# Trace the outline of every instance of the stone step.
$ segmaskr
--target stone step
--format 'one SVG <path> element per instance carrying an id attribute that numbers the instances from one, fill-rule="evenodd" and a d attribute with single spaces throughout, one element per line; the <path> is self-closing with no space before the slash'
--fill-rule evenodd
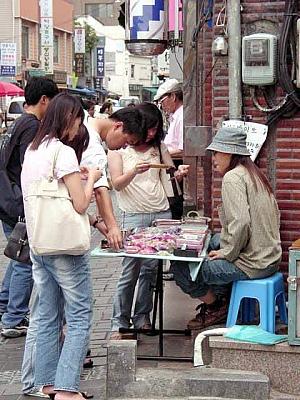
<path id="1" fill-rule="evenodd" d="M 116 398 L 123 400 L 127 398 L 136 399 L 170 399 L 174 398 L 187 399 L 200 396 L 210 398 L 260 400 L 265 400 L 269 399 L 270 386 L 268 377 L 260 373 L 255 372 L 231 370 L 197 367 L 199 368 L 178 369 L 158 368 L 136 368 L 136 341 L 123 340 L 121 341 L 110 341 L 108 345 L 107 384 L 107 394 L 109 399 Z"/>
<path id="2" fill-rule="evenodd" d="M 296 395 L 300 394 L 299 366 L 300 346 L 291 346 L 286 342 L 271 346 L 267 346 L 250 343 L 234 341 L 223 337 L 209 337 L 209 348 L 211 352 L 211 366 L 214 368 L 222 368 L 235 369 L 260 372 L 267 375 L 270 380 L 271 387 L 285 393 Z"/>

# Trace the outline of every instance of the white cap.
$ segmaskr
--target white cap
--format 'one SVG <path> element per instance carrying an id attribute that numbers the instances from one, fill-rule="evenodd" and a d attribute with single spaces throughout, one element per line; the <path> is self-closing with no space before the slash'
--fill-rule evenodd
<path id="1" fill-rule="evenodd" d="M 168 79 L 159 87 L 155 96 L 154 97 L 154 101 L 156 101 L 163 97 L 164 95 L 178 91 L 182 90 L 182 86 L 181 85 L 177 79 Z"/>

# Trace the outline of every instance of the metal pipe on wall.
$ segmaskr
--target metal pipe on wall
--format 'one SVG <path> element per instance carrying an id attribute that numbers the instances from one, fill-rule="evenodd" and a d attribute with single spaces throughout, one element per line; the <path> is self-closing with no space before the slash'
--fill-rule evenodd
<path id="1" fill-rule="evenodd" d="M 229 79 L 229 119 L 242 119 L 242 101 L 241 78 L 241 20 L 240 15 L 241 9 L 240 0 L 227 0 L 228 35 L 229 53 L 228 57 Z"/>

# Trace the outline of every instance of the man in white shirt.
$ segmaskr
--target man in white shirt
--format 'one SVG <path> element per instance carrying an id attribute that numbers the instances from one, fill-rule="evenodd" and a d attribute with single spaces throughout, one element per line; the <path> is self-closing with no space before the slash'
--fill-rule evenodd
<path id="1" fill-rule="evenodd" d="M 182 85 L 175 79 L 168 79 L 160 86 L 154 99 L 156 101 L 161 105 L 162 109 L 169 117 L 169 126 L 167 134 L 164 141 L 173 159 L 176 169 L 182 163 L 183 153 L 183 96 Z M 172 219 L 181 219 L 183 212 L 183 197 L 181 196 L 171 205 Z"/>
<path id="2" fill-rule="evenodd" d="M 156 101 L 160 104 L 164 112 L 169 115 L 169 128 L 166 136 L 164 142 L 167 146 L 172 158 L 178 159 L 182 159 L 183 155 L 183 96 L 182 85 L 175 79 L 169 79 L 160 86 L 154 99 Z"/>

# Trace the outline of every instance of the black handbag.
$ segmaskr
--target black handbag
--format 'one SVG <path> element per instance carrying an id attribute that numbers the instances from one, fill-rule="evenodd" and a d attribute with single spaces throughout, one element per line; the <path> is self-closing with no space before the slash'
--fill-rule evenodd
<path id="1" fill-rule="evenodd" d="M 29 246 L 27 233 L 26 226 L 25 222 L 18 222 L 15 226 L 9 238 L 8 237 L 8 242 L 4 250 L 4 253 L 7 257 L 16 261 L 30 265 L 32 264 L 30 258 L 30 250 Z"/>

